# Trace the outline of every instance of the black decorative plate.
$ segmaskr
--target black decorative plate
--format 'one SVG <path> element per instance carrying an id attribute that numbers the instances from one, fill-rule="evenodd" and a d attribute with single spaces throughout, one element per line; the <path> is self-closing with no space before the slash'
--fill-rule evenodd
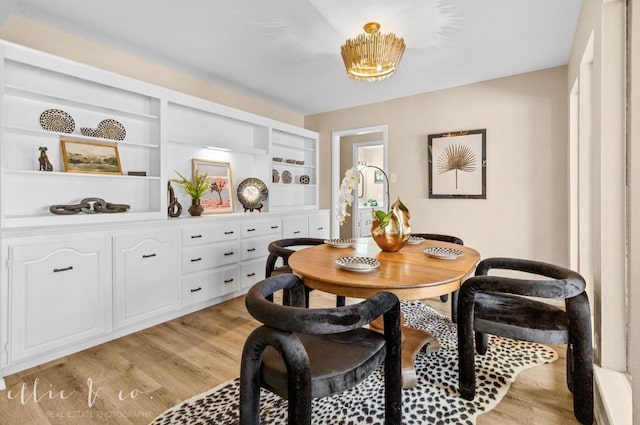
<path id="1" fill-rule="evenodd" d="M 423 250 L 424 253 L 432 257 L 442 259 L 455 259 L 463 255 L 463 253 L 461 250 L 452 248 L 444 247 L 428 247 Z"/>
<path id="2" fill-rule="evenodd" d="M 355 272 L 369 272 L 379 267 L 380 263 L 377 259 L 369 257 L 341 257 L 336 260 L 336 264 L 343 269 Z"/>
<path id="3" fill-rule="evenodd" d="M 41 126 L 44 130 L 65 133 L 72 133 L 75 128 L 75 123 L 71 115 L 62 110 L 56 109 L 48 109 L 41 113 L 39 120 Z"/>
<path id="4" fill-rule="evenodd" d="M 115 120 L 111 119 L 105 119 L 99 123 L 97 127 L 97 131 L 100 135 L 103 138 L 115 140 L 124 140 L 126 133 L 125 127 L 119 122 Z"/>
<path id="5" fill-rule="evenodd" d="M 259 212 L 263 206 L 264 201 L 268 198 L 268 189 L 266 185 L 262 180 L 252 177 L 244 180 L 237 186 L 237 195 L 239 200 L 245 209 L 245 211 L 249 210 L 252 211 L 256 208 Z"/>

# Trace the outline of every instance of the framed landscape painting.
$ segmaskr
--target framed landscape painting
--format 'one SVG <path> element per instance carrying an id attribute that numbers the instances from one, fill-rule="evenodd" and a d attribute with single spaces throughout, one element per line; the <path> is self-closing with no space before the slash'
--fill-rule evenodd
<path id="1" fill-rule="evenodd" d="M 429 186 L 429 198 L 459 198 L 486 199 L 486 129 L 472 130 L 428 135 L 428 164 Z"/>
<path id="2" fill-rule="evenodd" d="M 193 159 L 192 162 L 194 180 L 197 172 L 201 174 L 206 173 L 209 177 L 209 189 L 206 194 L 202 197 L 200 203 L 204 210 L 204 214 L 229 213 L 234 211 L 234 204 L 232 187 L 231 168 L 229 163 L 212 161 L 200 159 Z"/>
<path id="3" fill-rule="evenodd" d="M 96 174 L 122 174 L 119 154 L 117 145 L 112 145 L 95 143 L 65 139 L 61 138 L 61 150 L 64 168 L 65 172 L 85 173 Z"/>

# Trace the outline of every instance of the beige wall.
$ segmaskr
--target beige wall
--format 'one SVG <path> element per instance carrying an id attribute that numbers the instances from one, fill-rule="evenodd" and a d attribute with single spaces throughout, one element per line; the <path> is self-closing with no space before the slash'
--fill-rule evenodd
<path id="1" fill-rule="evenodd" d="M 244 94 L 238 93 L 195 77 L 127 54 L 30 20 L 20 16 L 10 15 L 0 28 L 0 39 L 2 39 L 120 74 L 219 103 L 225 105 L 301 127 L 305 124 L 302 115 Z"/>
<path id="2" fill-rule="evenodd" d="M 567 210 L 566 141 L 567 135 L 566 66 L 450 89 L 305 117 L 305 127 L 321 132 L 320 181 L 331 182 L 331 132 L 388 123 L 388 174 L 397 174 L 397 183 L 390 183 L 391 198 L 400 197 L 411 211 L 411 228 L 417 232 L 435 232 L 457 235 L 469 245 L 479 249 L 483 256 L 513 256 L 543 260 L 563 264 L 567 264 Z M 448 199 L 429 199 L 427 181 L 427 135 L 436 133 L 487 128 L 487 200 Z M 320 207 L 331 208 L 331 187 L 325 185 L 320 188 Z"/>

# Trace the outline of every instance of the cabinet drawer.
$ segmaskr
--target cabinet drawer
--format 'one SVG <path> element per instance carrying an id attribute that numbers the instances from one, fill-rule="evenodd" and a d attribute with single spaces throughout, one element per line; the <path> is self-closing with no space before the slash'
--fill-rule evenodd
<path id="1" fill-rule="evenodd" d="M 330 236 L 330 217 L 328 213 L 315 214 L 309 216 L 309 237 L 324 239 L 328 239 Z"/>
<path id="2" fill-rule="evenodd" d="M 242 263 L 240 269 L 240 289 L 245 289 L 250 287 L 264 278 L 265 268 L 265 263 L 266 259 L 261 259 Z"/>
<path id="3" fill-rule="evenodd" d="M 227 267 L 219 269 L 203 272 L 193 274 L 182 278 L 182 306 L 184 307 L 208 301 L 215 298 L 234 292 L 239 288 L 238 267 Z"/>
<path id="4" fill-rule="evenodd" d="M 236 263 L 240 258 L 240 244 L 237 240 L 230 242 L 225 242 L 184 249 L 182 252 L 182 273 L 189 273 L 215 267 Z"/>
<path id="5" fill-rule="evenodd" d="M 291 216 L 293 217 L 288 217 L 283 220 L 283 238 L 291 238 L 308 237 L 308 216 Z"/>
<path id="6" fill-rule="evenodd" d="M 226 241 L 238 239 L 240 235 L 240 224 L 236 222 L 231 222 L 214 225 L 194 226 L 185 227 L 182 231 L 182 247 L 205 244 L 213 242 Z"/>
<path id="7" fill-rule="evenodd" d="M 269 236 L 258 238 L 253 238 L 242 240 L 241 243 L 242 251 L 241 260 L 246 260 L 269 256 L 268 255 L 268 246 L 271 241 L 279 239 L 277 238 L 279 237 Z"/>
<path id="8" fill-rule="evenodd" d="M 279 235 L 273 239 L 278 239 L 281 232 L 282 223 L 280 219 L 263 220 L 254 221 L 247 223 L 242 223 L 242 237 L 254 237 L 266 235 Z"/>

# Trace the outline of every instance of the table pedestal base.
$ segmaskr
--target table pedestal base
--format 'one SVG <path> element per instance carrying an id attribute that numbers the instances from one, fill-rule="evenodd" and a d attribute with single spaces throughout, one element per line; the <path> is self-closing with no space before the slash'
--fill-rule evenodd
<path id="1" fill-rule="evenodd" d="M 403 326 L 402 329 L 403 338 L 402 345 L 402 385 L 404 389 L 417 386 L 417 375 L 414 363 L 414 358 L 420 350 L 424 349 L 427 352 L 436 352 L 439 348 L 439 343 L 437 339 L 428 332 L 420 329 L 416 329 Z"/>
<path id="2" fill-rule="evenodd" d="M 414 358 L 422 348 L 427 352 L 436 352 L 439 348 L 439 343 L 437 339 L 428 332 L 424 330 L 411 328 L 404 325 L 404 317 L 401 317 L 401 325 L 402 342 L 401 346 L 402 354 L 401 364 L 402 370 L 402 387 L 405 388 L 415 387 L 417 384 L 417 375 L 414 363 Z M 372 321 L 369 325 L 370 329 L 383 333 L 384 331 L 383 321 L 382 316 Z"/>

